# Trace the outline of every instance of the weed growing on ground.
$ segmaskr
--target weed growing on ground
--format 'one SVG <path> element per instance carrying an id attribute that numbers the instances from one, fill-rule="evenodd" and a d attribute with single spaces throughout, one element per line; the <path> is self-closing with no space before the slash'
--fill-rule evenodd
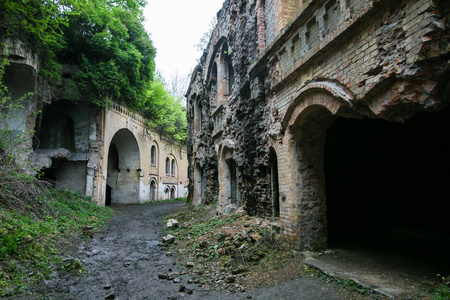
<path id="1" fill-rule="evenodd" d="M 8 64 L 6 46 L 2 44 L 5 55 L 0 61 L 0 298 L 27 291 L 32 286 L 50 275 L 52 271 L 58 269 L 82 272 L 81 262 L 77 261 L 62 262 L 61 255 L 62 248 L 83 233 L 80 229 L 86 226 L 98 227 L 103 225 L 112 213 L 111 209 L 98 206 L 91 198 L 66 190 L 56 190 L 52 188 L 45 182 L 38 179 L 34 174 L 38 174 L 27 158 L 31 150 L 27 145 L 27 137 L 30 133 L 28 128 L 10 128 L 8 124 L 14 124 L 14 119 L 20 119 L 19 111 L 27 99 L 32 96 L 31 92 L 18 99 L 13 99 L 3 81 L 5 68 Z"/>
<path id="2" fill-rule="evenodd" d="M 43 213 L 37 216 L 31 208 L 27 213 L 25 209 L 18 210 L 6 208 L 0 208 L 0 296 L 6 296 L 27 291 L 29 287 L 41 281 L 50 275 L 54 269 L 81 272 L 82 268 L 81 262 L 69 262 L 62 265 L 61 250 L 69 240 L 76 238 L 82 234 L 82 228 L 86 226 L 101 227 L 110 216 L 112 212 L 110 208 L 100 207 L 88 197 L 66 190 L 57 190 L 49 189 L 38 198 L 44 208 Z"/>
<path id="3" fill-rule="evenodd" d="M 444 277 L 446 276 L 441 276 L 441 274 L 437 274 L 437 278 L 438 276 L 442 281 L 442 283 L 437 286 L 434 290 L 432 294 L 432 299 L 435 300 L 445 300 L 450 299 L 450 276 Z"/>
<path id="4" fill-rule="evenodd" d="M 382 295 L 369 288 L 363 286 L 350 279 L 343 279 L 329 276 L 319 270 L 308 268 L 312 273 L 314 277 L 322 280 L 327 283 L 331 283 L 335 284 L 342 289 L 348 291 L 357 293 L 361 295 L 369 296 L 373 299 L 380 299 L 384 297 Z"/>

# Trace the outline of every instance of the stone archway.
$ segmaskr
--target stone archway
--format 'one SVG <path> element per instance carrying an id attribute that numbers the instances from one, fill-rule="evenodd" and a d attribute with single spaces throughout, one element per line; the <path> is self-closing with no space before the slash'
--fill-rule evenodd
<path id="1" fill-rule="evenodd" d="M 157 182 L 155 178 L 152 178 L 150 181 L 150 202 L 153 202 L 158 200 L 157 197 Z"/>
<path id="2" fill-rule="evenodd" d="M 238 185 L 238 167 L 236 161 L 233 156 L 233 151 L 231 147 L 227 146 L 223 146 L 220 152 L 219 171 L 219 204 L 220 208 L 224 214 L 228 214 L 234 211 L 239 207 L 240 201 L 240 191 Z"/>
<path id="3" fill-rule="evenodd" d="M 172 200 L 177 198 L 176 193 L 176 187 L 174 186 L 172 186 L 170 192 L 170 199 Z"/>
<path id="4" fill-rule="evenodd" d="M 111 187 L 111 204 L 117 203 L 124 204 L 139 203 L 139 186 L 140 180 L 139 176 L 140 172 L 140 153 L 137 141 L 132 132 L 127 129 L 119 129 L 112 139 L 109 147 L 108 158 L 107 185 Z"/>
<path id="5" fill-rule="evenodd" d="M 195 205 L 198 205 L 205 204 L 205 184 L 206 186 L 205 179 L 204 168 L 197 162 L 198 163 L 194 163 L 194 201 Z"/>
<path id="6" fill-rule="evenodd" d="M 442 221 L 446 219 L 444 211 L 448 211 L 449 206 L 442 196 L 446 194 L 445 183 L 450 180 L 448 152 L 450 148 L 446 133 L 450 127 L 450 108 L 437 113 L 427 112 L 419 113 L 403 124 L 384 120 L 380 118 L 364 118 L 356 113 L 342 110 L 336 105 L 324 106 L 323 103 L 337 103 L 333 95 L 325 93 L 313 93 L 306 96 L 293 107 L 291 116 L 286 117 L 285 147 L 282 153 L 282 159 L 288 161 L 288 166 L 280 165 L 280 174 L 287 174 L 281 197 L 287 196 L 288 202 L 281 206 L 297 208 L 282 216 L 290 221 L 285 228 L 293 228 L 292 235 L 296 237 L 301 248 L 313 249 L 344 245 L 356 246 L 363 243 L 365 238 L 370 237 L 363 246 L 388 246 L 395 250 L 423 253 L 432 249 L 434 256 L 442 255 L 450 249 L 449 231 Z M 405 113 L 413 114 L 405 105 Z M 424 232 L 431 232 L 424 240 Z M 314 99 L 322 99 L 322 103 L 315 102 Z M 427 244 L 427 249 L 419 247 Z M 411 240 L 403 241 L 399 237 Z"/>
<path id="7" fill-rule="evenodd" d="M 306 108 L 291 125 L 289 128 L 290 141 L 289 146 L 289 171 L 291 178 L 291 184 L 290 189 L 291 197 L 291 204 L 297 207 L 297 212 L 296 219 L 298 223 L 297 236 L 301 247 L 309 249 L 318 248 L 324 248 L 327 244 L 327 220 L 326 209 L 325 176 L 323 170 L 323 156 L 326 133 L 334 117 L 328 109 L 319 105 L 313 105 Z"/>

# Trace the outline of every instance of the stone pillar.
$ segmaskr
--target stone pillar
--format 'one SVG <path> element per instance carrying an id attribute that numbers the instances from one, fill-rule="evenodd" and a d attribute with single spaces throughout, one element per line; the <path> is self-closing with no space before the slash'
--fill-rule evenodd
<path id="1" fill-rule="evenodd" d="M 266 45 L 265 36 L 265 29 L 266 31 L 265 24 L 265 0 L 257 0 L 257 6 L 256 10 L 257 20 L 258 40 L 258 47 L 259 53 L 262 53 L 265 49 Z"/>

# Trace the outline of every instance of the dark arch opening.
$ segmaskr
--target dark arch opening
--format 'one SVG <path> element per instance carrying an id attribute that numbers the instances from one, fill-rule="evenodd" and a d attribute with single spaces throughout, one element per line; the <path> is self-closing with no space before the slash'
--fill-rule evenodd
<path id="1" fill-rule="evenodd" d="M 432 259 L 440 263 L 445 262 L 448 271 L 450 264 L 447 257 L 450 252 L 450 226 L 448 226 L 448 214 L 450 207 L 447 185 L 450 181 L 450 140 L 448 136 L 450 125 L 450 108 L 436 113 L 421 113 L 403 124 L 368 118 L 358 120 L 341 118 L 336 119 L 328 131 L 326 140 L 324 157 L 325 165 L 329 245 L 336 247 L 357 246 L 381 248 L 387 250 Z"/>
<path id="2" fill-rule="evenodd" d="M 155 166 L 156 164 L 156 147 L 153 145 L 151 148 L 151 162 L 150 160 L 151 165 Z"/>
<path id="3" fill-rule="evenodd" d="M 175 199 L 176 197 L 176 191 L 175 187 L 173 187 L 171 188 L 170 199 Z"/>
<path id="4" fill-rule="evenodd" d="M 63 148 L 73 152 L 75 151 L 75 145 L 74 134 L 75 130 L 74 121 L 70 116 L 64 113 L 64 111 L 72 110 L 72 104 L 65 100 L 61 100 L 51 105 L 45 107 L 40 115 L 36 118 L 35 131 L 33 138 L 33 150 L 42 149 L 50 149 Z"/>
<path id="5" fill-rule="evenodd" d="M 139 148 L 137 141 L 132 132 L 127 129 L 119 129 L 116 133 L 110 143 L 108 155 L 107 184 L 111 189 L 111 204 L 118 203 L 126 204 L 139 202 L 139 190 L 140 154 Z"/>
<path id="6" fill-rule="evenodd" d="M 152 202 L 157 200 L 156 193 L 157 187 L 156 185 L 156 181 L 155 180 L 151 180 L 150 189 L 150 201 Z"/>

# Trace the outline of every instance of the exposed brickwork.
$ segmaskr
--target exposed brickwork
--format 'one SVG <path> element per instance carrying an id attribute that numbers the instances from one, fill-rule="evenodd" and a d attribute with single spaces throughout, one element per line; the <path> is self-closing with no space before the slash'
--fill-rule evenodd
<path id="1" fill-rule="evenodd" d="M 438 111 L 448 104 L 448 54 L 449 50 L 448 13 L 445 2 L 424 0 L 414 1 L 360 0 L 338 1 L 298 1 L 268 0 L 264 2 L 265 49 L 261 50 L 261 1 L 227 0 L 219 14 L 219 23 L 192 80 L 188 95 L 190 128 L 198 118 L 193 114 L 194 102 L 200 100 L 204 108 L 202 118 L 207 126 L 201 133 L 195 134 L 190 130 L 190 162 L 204 161 L 204 172 L 212 172 L 214 176 L 205 176 L 208 198 L 218 199 L 219 211 L 226 212 L 229 178 L 226 167 L 231 158 L 237 163 L 237 180 L 241 205 L 251 213 L 271 215 L 274 201 L 279 201 L 282 231 L 303 248 L 321 247 L 327 245 L 327 222 L 324 168 L 323 161 L 325 140 L 328 128 L 337 117 L 356 118 L 368 117 L 403 122 L 421 111 Z M 219 106 L 211 108 L 215 98 L 209 74 L 224 39 L 232 52 L 231 59 L 235 80 L 233 87 Z M 270 147 L 274 149 L 277 157 L 279 190 L 279 199 L 272 199 L 269 154 Z"/>

